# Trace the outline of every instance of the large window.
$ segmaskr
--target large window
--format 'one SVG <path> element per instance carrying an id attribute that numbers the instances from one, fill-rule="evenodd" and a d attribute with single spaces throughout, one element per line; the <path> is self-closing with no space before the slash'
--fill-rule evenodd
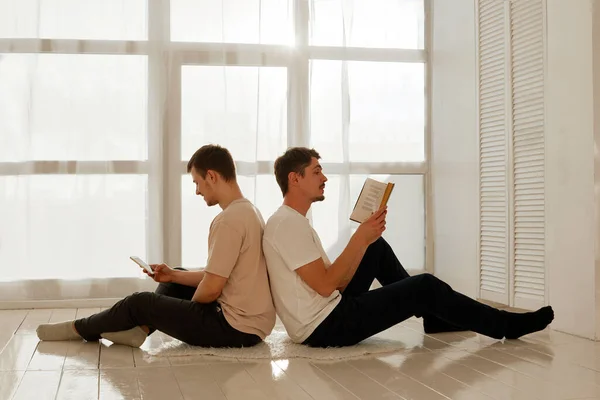
<path id="1" fill-rule="evenodd" d="M 310 146 L 320 152 L 328 182 L 325 202 L 316 204 L 309 216 L 332 257 L 338 255 L 357 225 L 347 219 L 366 176 L 397 183 L 390 202 L 386 236 L 407 268 L 424 269 L 428 263 L 426 222 L 428 175 L 426 12 L 426 0 L 107 0 L 0 0 L 0 280 L 105 278 L 141 276 L 128 257 L 135 254 L 153 261 L 200 268 L 206 260 L 208 224 L 221 209 L 205 207 L 184 167 L 192 153 L 204 143 L 218 143 L 229 148 L 236 159 L 241 189 L 260 209 L 266 221 L 283 200 L 273 174 L 273 161 L 289 146 Z"/>

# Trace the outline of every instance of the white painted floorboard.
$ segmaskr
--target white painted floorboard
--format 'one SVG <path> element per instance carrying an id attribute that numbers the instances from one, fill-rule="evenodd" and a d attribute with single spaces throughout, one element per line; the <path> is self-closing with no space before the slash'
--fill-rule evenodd
<path id="1" fill-rule="evenodd" d="M 167 337 L 160 333 L 150 336 L 139 350 L 101 340 L 98 344 L 80 341 L 56 342 L 39 342 L 34 332 L 38 324 L 82 317 L 98 312 L 100 308 L 80 309 L 0 310 L 0 400 L 19 399 L 216 399 L 230 400 L 275 399 L 307 400 L 314 399 L 441 399 L 544 399 L 600 399 L 600 343 L 548 330 L 527 336 L 521 340 L 502 342 L 467 332 L 424 335 L 420 320 L 412 319 L 381 334 L 387 338 L 397 338 L 407 345 L 407 350 L 389 355 L 337 362 L 322 362 L 303 359 L 242 361 L 207 357 L 149 357 L 146 352 L 161 345 Z"/>

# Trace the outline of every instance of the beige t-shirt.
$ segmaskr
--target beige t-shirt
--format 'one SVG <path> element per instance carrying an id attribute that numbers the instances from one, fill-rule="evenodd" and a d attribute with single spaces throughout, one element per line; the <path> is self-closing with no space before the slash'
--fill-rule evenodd
<path id="1" fill-rule="evenodd" d="M 266 265 L 262 245 L 262 240 L 265 224 L 260 212 L 249 200 L 243 198 L 234 201 L 211 222 L 208 243 L 208 257 L 205 271 L 228 279 L 217 301 L 220 303 L 226 319 L 231 326 L 239 331 L 257 335 L 263 339 L 272 331 L 276 318 L 270 290 Z"/>

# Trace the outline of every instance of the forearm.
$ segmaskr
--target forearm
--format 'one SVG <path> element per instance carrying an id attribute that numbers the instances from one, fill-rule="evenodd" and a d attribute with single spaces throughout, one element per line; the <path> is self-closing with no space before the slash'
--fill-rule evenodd
<path id="1" fill-rule="evenodd" d="M 348 272 L 344 277 L 337 288 L 339 291 L 343 292 L 343 291 L 350 282 L 354 276 L 363 258 L 366 251 L 366 247 L 364 252 L 363 250 L 360 254 L 358 254 L 355 260 L 351 262 L 350 267 L 351 267 Z"/>
<path id="2" fill-rule="evenodd" d="M 343 289 L 350 282 L 364 255 L 368 246 L 363 242 L 353 235 L 345 249 L 335 261 L 327 270 L 326 277 L 332 288 L 339 289 Z"/>
<path id="3" fill-rule="evenodd" d="M 175 270 L 173 274 L 173 278 L 172 282 L 180 284 L 186 286 L 194 287 L 198 287 L 200 283 L 204 277 L 204 271 L 187 271 Z"/>
<path id="4" fill-rule="evenodd" d="M 200 282 L 192 298 L 194 302 L 206 304 L 214 302 L 220 295 L 220 291 L 213 290 L 212 288 L 204 282 Z"/>

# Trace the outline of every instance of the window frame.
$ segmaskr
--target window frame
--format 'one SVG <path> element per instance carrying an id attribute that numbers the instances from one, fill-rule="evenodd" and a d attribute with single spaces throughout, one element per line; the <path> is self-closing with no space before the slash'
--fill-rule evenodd
<path id="1" fill-rule="evenodd" d="M 282 66 L 288 67 L 288 146 L 310 146 L 309 112 L 301 115 L 294 110 L 309 110 L 309 64 L 311 59 L 323 60 L 405 62 L 425 64 L 425 94 L 424 161 L 388 163 L 362 162 L 330 163 L 323 159 L 324 170 L 330 174 L 421 174 L 424 180 L 425 240 L 425 270 L 433 273 L 433 216 L 430 167 L 431 150 L 431 66 L 429 50 L 431 46 L 431 0 L 424 0 L 424 49 L 417 50 L 385 48 L 326 47 L 309 45 L 309 4 L 307 0 L 293 0 L 295 46 L 250 44 L 177 42 L 170 42 L 170 0 L 148 0 L 148 40 L 138 41 L 47 39 L 0 39 L 0 53 L 104 54 L 109 55 L 146 55 L 148 59 L 148 156 L 146 160 L 107 161 L 114 167 L 107 173 L 106 162 L 67 160 L 26 161 L 14 163 L 0 162 L 0 175 L 75 174 L 148 174 L 148 214 L 155 217 L 148 219 L 146 237 L 147 259 L 151 262 L 163 261 L 173 265 L 182 265 L 182 232 L 181 175 L 186 173 L 186 162 L 181 160 L 181 66 L 189 65 Z M 272 164 L 270 160 L 253 163 L 236 162 L 239 171 L 251 171 L 259 175 L 272 175 Z"/>

